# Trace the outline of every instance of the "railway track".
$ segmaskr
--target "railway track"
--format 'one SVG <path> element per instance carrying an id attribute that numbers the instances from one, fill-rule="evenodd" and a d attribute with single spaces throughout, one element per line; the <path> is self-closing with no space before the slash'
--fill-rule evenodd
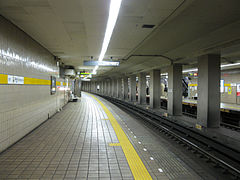
<path id="1" fill-rule="evenodd" d="M 240 132 L 240 127 L 238 126 L 237 126 L 223 122 L 221 122 L 220 125 L 221 126 L 225 128 L 230 129 L 234 131 Z M 183 112 L 184 115 L 194 118 L 197 118 L 195 114 L 194 114 Z"/>
<path id="2" fill-rule="evenodd" d="M 223 127 L 236 131 L 240 132 L 240 127 L 239 126 L 235 126 L 227 123 L 222 122 L 219 124 Z"/>
<path id="3" fill-rule="evenodd" d="M 166 117 L 160 116 L 152 111 L 144 109 L 145 108 L 140 108 L 130 103 L 113 98 L 99 95 L 102 97 L 121 108 L 125 110 L 130 112 L 136 116 L 139 117 L 149 124 L 157 129 L 162 133 L 168 136 L 179 144 L 186 146 L 187 149 L 191 151 L 195 154 L 204 159 L 215 167 L 221 168 L 223 173 L 228 173 L 234 179 L 240 179 L 240 152 L 237 150 L 229 147 L 217 141 L 197 132 L 196 130 L 188 128 L 182 125 L 170 120 Z"/>

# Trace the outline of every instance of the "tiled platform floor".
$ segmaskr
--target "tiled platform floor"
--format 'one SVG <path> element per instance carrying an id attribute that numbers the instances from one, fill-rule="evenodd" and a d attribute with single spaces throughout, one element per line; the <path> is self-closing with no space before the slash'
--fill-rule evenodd
<path id="1" fill-rule="evenodd" d="M 64 109 L 34 131 L 0 155 L 0 179 L 94 179 L 134 179 L 121 146 L 109 146 L 109 143 L 118 143 L 118 139 L 110 122 L 98 102 L 88 95 L 84 93 L 81 99 L 78 103 L 69 103 Z M 165 147 L 161 139 L 156 145 L 152 145 L 159 140 L 155 137 L 151 137 L 152 135 L 147 128 L 129 120 L 132 119 L 124 112 L 114 106 L 110 106 L 108 102 L 99 98 L 108 107 L 120 124 L 132 143 L 153 179 L 160 179 L 164 180 L 169 179 L 201 179 L 194 171 L 176 157 L 178 156 L 167 150 L 170 147 Z M 151 148 L 145 151 L 145 147 L 151 147 Z"/>

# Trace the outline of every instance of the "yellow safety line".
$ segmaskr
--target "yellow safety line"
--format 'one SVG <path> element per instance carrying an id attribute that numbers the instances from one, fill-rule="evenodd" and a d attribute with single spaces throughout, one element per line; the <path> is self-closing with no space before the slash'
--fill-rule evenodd
<path id="1" fill-rule="evenodd" d="M 99 103 L 108 117 L 108 118 L 111 123 L 112 127 L 113 127 L 119 141 L 119 143 L 122 148 L 128 162 L 130 168 L 135 179 L 138 180 L 152 180 L 152 179 L 149 173 L 139 156 L 131 143 L 119 124 L 112 114 L 108 109 L 99 99 L 92 95 L 89 95 L 92 97 Z"/>

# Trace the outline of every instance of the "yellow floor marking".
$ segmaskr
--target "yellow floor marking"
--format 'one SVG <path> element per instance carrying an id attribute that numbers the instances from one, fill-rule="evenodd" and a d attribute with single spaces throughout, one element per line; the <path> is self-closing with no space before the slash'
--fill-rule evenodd
<path id="1" fill-rule="evenodd" d="M 101 119 L 104 120 L 110 120 L 108 119 Z"/>
<path id="2" fill-rule="evenodd" d="M 121 144 L 119 143 L 110 143 L 109 146 L 121 146 Z"/>
<path id="3" fill-rule="evenodd" d="M 118 123 L 116 119 L 115 119 L 113 115 L 108 109 L 99 99 L 92 95 L 89 95 L 92 97 L 99 103 L 108 117 L 111 123 L 112 127 L 113 127 L 118 139 L 121 146 L 128 162 L 130 168 L 132 172 L 134 179 L 139 180 L 152 180 L 151 176 L 150 175 L 142 161 L 131 143 L 119 124 Z"/>

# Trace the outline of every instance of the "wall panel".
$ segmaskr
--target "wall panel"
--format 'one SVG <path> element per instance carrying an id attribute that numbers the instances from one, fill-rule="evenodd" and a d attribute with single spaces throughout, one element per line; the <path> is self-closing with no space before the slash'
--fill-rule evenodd
<path id="1" fill-rule="evenodd" d="M 44 80 L 49 82 L 51 75 L 58 76 L 59 71 L 55 61 L 53 55 L 44 48 L 25 33 L 0 15 L 0 92 L 0 152 L 7 148 L 46 120 L 60 109 L 66 104 L 68 99 L 66 95 L 68 93 L 64 90 L 59 91 L 58 87 L 56 94 L 50 96 L 50 86 L 47 84 L 29 83 L 28 78 Z M 25 77 L 25 84 L 21 85 L 18 84 L 12 85 L 6 83 L 6 75 L 12 75 Z M 63 82 L 63 79 L 57 79 L 57 81 Z"/>

